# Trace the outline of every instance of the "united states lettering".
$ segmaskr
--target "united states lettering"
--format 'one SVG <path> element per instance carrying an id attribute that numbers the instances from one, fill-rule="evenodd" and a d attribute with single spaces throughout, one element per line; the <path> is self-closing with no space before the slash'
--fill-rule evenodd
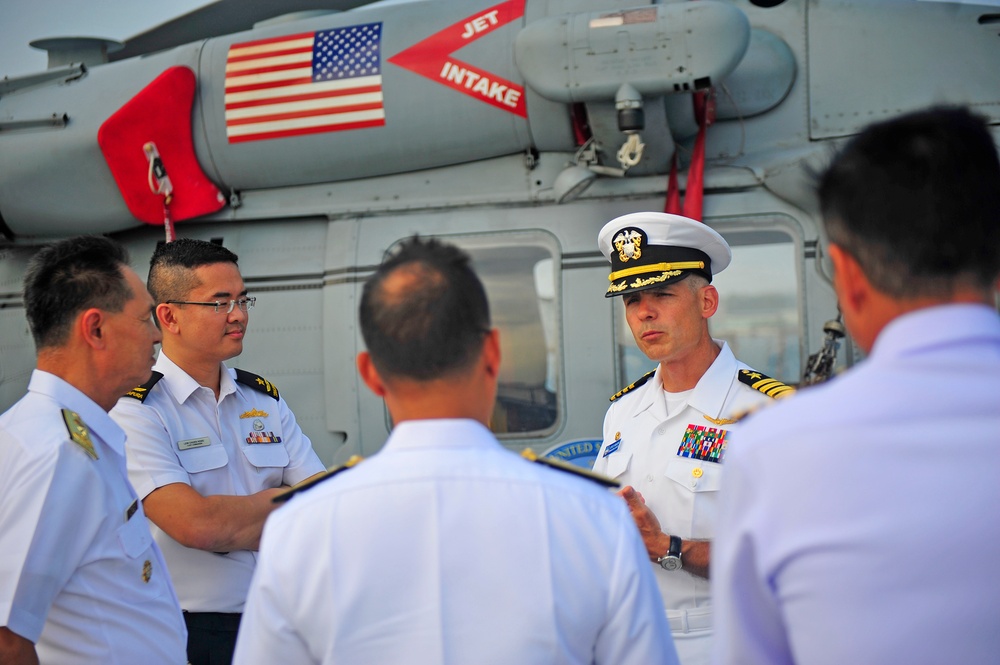
<path id="1" fill-rule="evenodd" d="M 385 124 L 381 70 L 381 22 L 233 44 L 228 51 L 225 82 L 225 116 L 228 141 L 232 143 L 381 126 Z"/>

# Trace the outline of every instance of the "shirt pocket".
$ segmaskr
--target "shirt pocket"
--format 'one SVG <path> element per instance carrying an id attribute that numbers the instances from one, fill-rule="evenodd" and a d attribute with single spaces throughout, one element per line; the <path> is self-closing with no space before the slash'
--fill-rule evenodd
<path id="1" fill-rule="evenodd" d="M 697 493 L 719 491 L 722 469 L 720 464 L 681 457 L 675 457 L 668 462 L 664 475 L 687 491 Z"/>
<path id="2" fill-rule="evenodd" d="M 614 453 L 607 458 L 605 474 L 611 478 L 617 478 L 625 473 L 629 468 L 632 457 L 632 453 Z"/>
<path id="3" fill-rule="evenodd" d="M 214 444 L 206 447 L 194 448 L 178 452 L 178 457 L 185 470 L 190 473 L 199 473 L 224 467 L 229 460 L 224 446 L 220 444 Z"/>
<path id="4" fill-rule="evenodd" d="M 290 460 L 288 452 L 283 443 L 268 443 L 266 444 L 249 444 L 241 447 L 246 458 L 252 466 L 262 468 L 283 468 L 287 466 Z"/>
<path id="5" fill-rule="evenodd" d="M 167 572 L 156 555 L 147 521 L 143 513 L 138 512 L 116 529 L 117 538 L 121 552 L 112 558 L 111 569 L 114 579 L 115 594 L 120 594 L 122 600 L 130 604 L 137 604 L 154 600 L 162 597 L 170 585 L 166 582 Z"/>

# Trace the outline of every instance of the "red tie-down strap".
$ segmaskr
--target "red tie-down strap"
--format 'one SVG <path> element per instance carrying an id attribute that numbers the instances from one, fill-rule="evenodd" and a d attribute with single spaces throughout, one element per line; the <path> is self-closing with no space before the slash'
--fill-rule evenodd
<path id="1" fill-rule="evenodd" d="M 687 187 L 682 208 L 677 180 L 677 155 L 675 150 L 672 160 L 667 189 L 667 194 L 664 211 L 668 213 L 681 215 L 701 222 L 703 209 L 703 184 L 705 157 L 705 136 L 707 127 L 713 123 L 715 118 L 715 102 L 710 90 L 694 93 L 692 97 L 695 115 L 699 127 L 692 153 L 692 157 L 688 172 Z"/>
<path id="2" fill-rule="evenodd" d="M 225 205 L 225 199 L 221 192 L 202 170 L 194 153 L 191 118 L 196 84 L 195 74 L 188 67 L 177 66 L 167 69 L 105 121 L 98 130 L 98 142 L 129 211 L 139 220 L 150 225 L 167 225 L 168 239 L 172 236 L 171 221 L 179 221 L 215 212 Z M 154 151 L 159 162 L 154 169 L 151 155 Z"/>

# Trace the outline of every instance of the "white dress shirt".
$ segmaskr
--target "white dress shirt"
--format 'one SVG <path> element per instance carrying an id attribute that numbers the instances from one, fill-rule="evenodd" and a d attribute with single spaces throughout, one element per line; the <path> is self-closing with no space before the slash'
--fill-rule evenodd
<path id="1" fill-rule="evenodd" d="M 651 665 L 677 662 L 644 547 L 623 501 L 592 481 L 530 463 L 502 448 L 486 427 L 470 420 L 424 420 L 399 423 L 379 454 L 297 496 L 267 520 L 261 554 L 240 632 L 235 659 L 240 664 L 268 663 L 491 664 L 582 664 Z"/>
<path id="2" fill-rule="evenodd" d="M 203 495 L 248 495 L 270 488 L 294 484 L 325 469 L 284 400 L 235 382 L 235 370 L 222 367 L 219 400 L 211 389 L 201 386 L 162 352 L 153 370 L 164 374 L 142 401 L 125 396 L 110 413 L 128 434 L 128 474 L 138 493 L 143 498 L 159 487 L 174 483 L 185 483 Z M 184 611 L 241 613 L 258 554 L 248 550 L 218 553 L 185 547 L 152 524 L 152 532 L 163 551 Z"/>
<path id="3" fill-rule="evenodd" d="M 801 391 L 786 403 L 751 417 L 728 461 L 722 515 L 712 565 L 718 627 L 716 663 L 840 665 L 846 663 L 885 664 L 996 663 L 1000 657 L 1000 405 L 1000 316 L 987 306 L 953 305 L 920 310 L 895 319 L 881 332 L 867 360 L 830 382 Z"/>
<path id="4" fill-rule="evenodd" d="M 718 496 L 726 452 L 721 450 L 721 458 L 700 459 L 686 456 L 682 448 L 685 437 L 705 440 L 713 436 L 729 449 L 733 442 L 732 433 L 740 428 L 737 418 L 756 407 L 772 402 L 772 398 L 739 381 L 739 372 L 750 368 L 736 359 L 725 342 L 716 339 L 720 353 L 689 394 L 683 407 L 669 414 L 659 366 L 648 381 L 617 399 L 608 410 L 604 423 L 604 440 L 593 469 L 635 488 L 658 519 L 664 532 L 684 539 L 713 540 L 718 514 Z M 709 581 L 683 571 L 667 571 L 652 562 L 652 567 L 661 591 L 681 661 L 685 665 L 707 663 L 710 657 L 712 617 Z"/>
<path id="5" fill-rule="evenodd" d="M 35 369 L 26 395 L 0 417 L 0 625 L 35 643 L 40 663 L 179 664 L 186 663 L 186 628 L 162 555 L 152 538 L 140 501 L 126 478 L 123 432 L 96 403 L 65 381 L 49 373 Z M 74 412 L 86 434 L 73 440 L 62 410 Z"/>

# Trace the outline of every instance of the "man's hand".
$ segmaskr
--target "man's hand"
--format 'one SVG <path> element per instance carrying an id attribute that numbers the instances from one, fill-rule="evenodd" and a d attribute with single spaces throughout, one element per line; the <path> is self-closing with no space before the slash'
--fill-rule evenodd
<path id="1" fill-rule="evenodd" d="M 625 499 L 645 545 L 650 560 L 655 562 L 669 551 L 670 536 L 662 531 L 658 518 L 646 505 L 642 495 L 630 486 L 625 486 L 617 493 Z M 683 571 L 704 578 L 709 578 L 710 542 L 703 540 L 699 541 L 684 539 L 682 549 Z"/>
<path id="2" fill-rule="evenodd" d="M 5 626 L 0 628 L 0 663 L 12 665 L 38 665 L 39 661 L 34 643 L 20 636 Z"/>
<path id="3" fill-rule="evenodd" d="M 642 495 L 631 486 L 626 486 L 617 492 L 627 503 L 647 550 L 648 555 L 651 561 L 656 561 L 667 553 L 670 544 L 669 535 L 663 532 L 657 517 L 646 505 Z"/>

